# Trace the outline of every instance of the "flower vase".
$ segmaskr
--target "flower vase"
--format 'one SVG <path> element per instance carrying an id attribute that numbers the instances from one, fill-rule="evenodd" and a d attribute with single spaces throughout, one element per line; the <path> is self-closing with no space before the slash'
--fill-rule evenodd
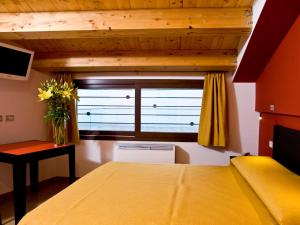
<path id="1" fill-rule="evenodd" d="M 66 144 L 66 120 L 62 118 L 54 121 L 53 119 L 52 124 L 53 136 L 53 140 L 55 147 L 60 146 Z"/>

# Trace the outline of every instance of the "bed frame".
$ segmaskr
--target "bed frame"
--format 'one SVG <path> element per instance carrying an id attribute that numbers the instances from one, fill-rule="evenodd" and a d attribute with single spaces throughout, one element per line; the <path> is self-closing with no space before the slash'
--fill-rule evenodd
<path id="1" fill-rule="evenodd" d="M 273 148 L 273 158 L 280 163 L 290 170 L 294 172 L 299 175 L 300 175 L 300 131 L 292 129 L 277 125 L 274 126 Z"/>

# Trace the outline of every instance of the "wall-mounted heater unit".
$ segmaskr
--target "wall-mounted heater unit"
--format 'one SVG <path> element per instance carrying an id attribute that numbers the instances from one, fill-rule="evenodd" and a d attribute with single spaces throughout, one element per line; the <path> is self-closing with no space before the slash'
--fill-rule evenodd
<path id="1" fill-rule="evenodd" d="M 131 162 L 152 163 L 175 163 L 175 145 L 169 144 L 142 144 L 122 143 L 124 144 L 119 144 L 114 150 L 113 161 L 127 162 Z"/>

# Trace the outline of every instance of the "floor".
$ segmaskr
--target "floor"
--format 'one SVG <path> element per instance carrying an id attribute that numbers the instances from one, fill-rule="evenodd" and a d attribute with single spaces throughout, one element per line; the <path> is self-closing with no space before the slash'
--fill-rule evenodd
<path id="1" fill-rule="evenodd" d="M 45 181 L 44 181 L 39 184 L 39 188 L 38 192 L 32 193 L 31 193 L 28 188 L 27 193 L 27 212 L 33 209 L 43 202 L 51 197 L 65 188 L 69 185 L 68 180 L 67 178 L 60 177 L 56 177 Z M 0 210 L 2 221 L 2 225 L 15 225 L 14 216 L 13 197 L 12 193 L 11 193 L 0 196 Z"/>

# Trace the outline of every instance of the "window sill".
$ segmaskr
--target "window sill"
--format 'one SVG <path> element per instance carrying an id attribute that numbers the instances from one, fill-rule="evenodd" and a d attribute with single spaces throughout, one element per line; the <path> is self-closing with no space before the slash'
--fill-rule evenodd
<path id="1" fill-rule="evenodd" d="M 148 141 L 169 142 L 197 142 L 197 134 L 193 133 L 181 133 L 177 134 L 173 133 L 152 133 L 148 132 L 142 133 L 138 135 L 122 134 L 107 134 L 97 131 L 98 132 L 92 131 L 91 132 L 85 131 L 80 131 L 80 139 L 83 140 L 106 140 L 137 141 Z"/>

